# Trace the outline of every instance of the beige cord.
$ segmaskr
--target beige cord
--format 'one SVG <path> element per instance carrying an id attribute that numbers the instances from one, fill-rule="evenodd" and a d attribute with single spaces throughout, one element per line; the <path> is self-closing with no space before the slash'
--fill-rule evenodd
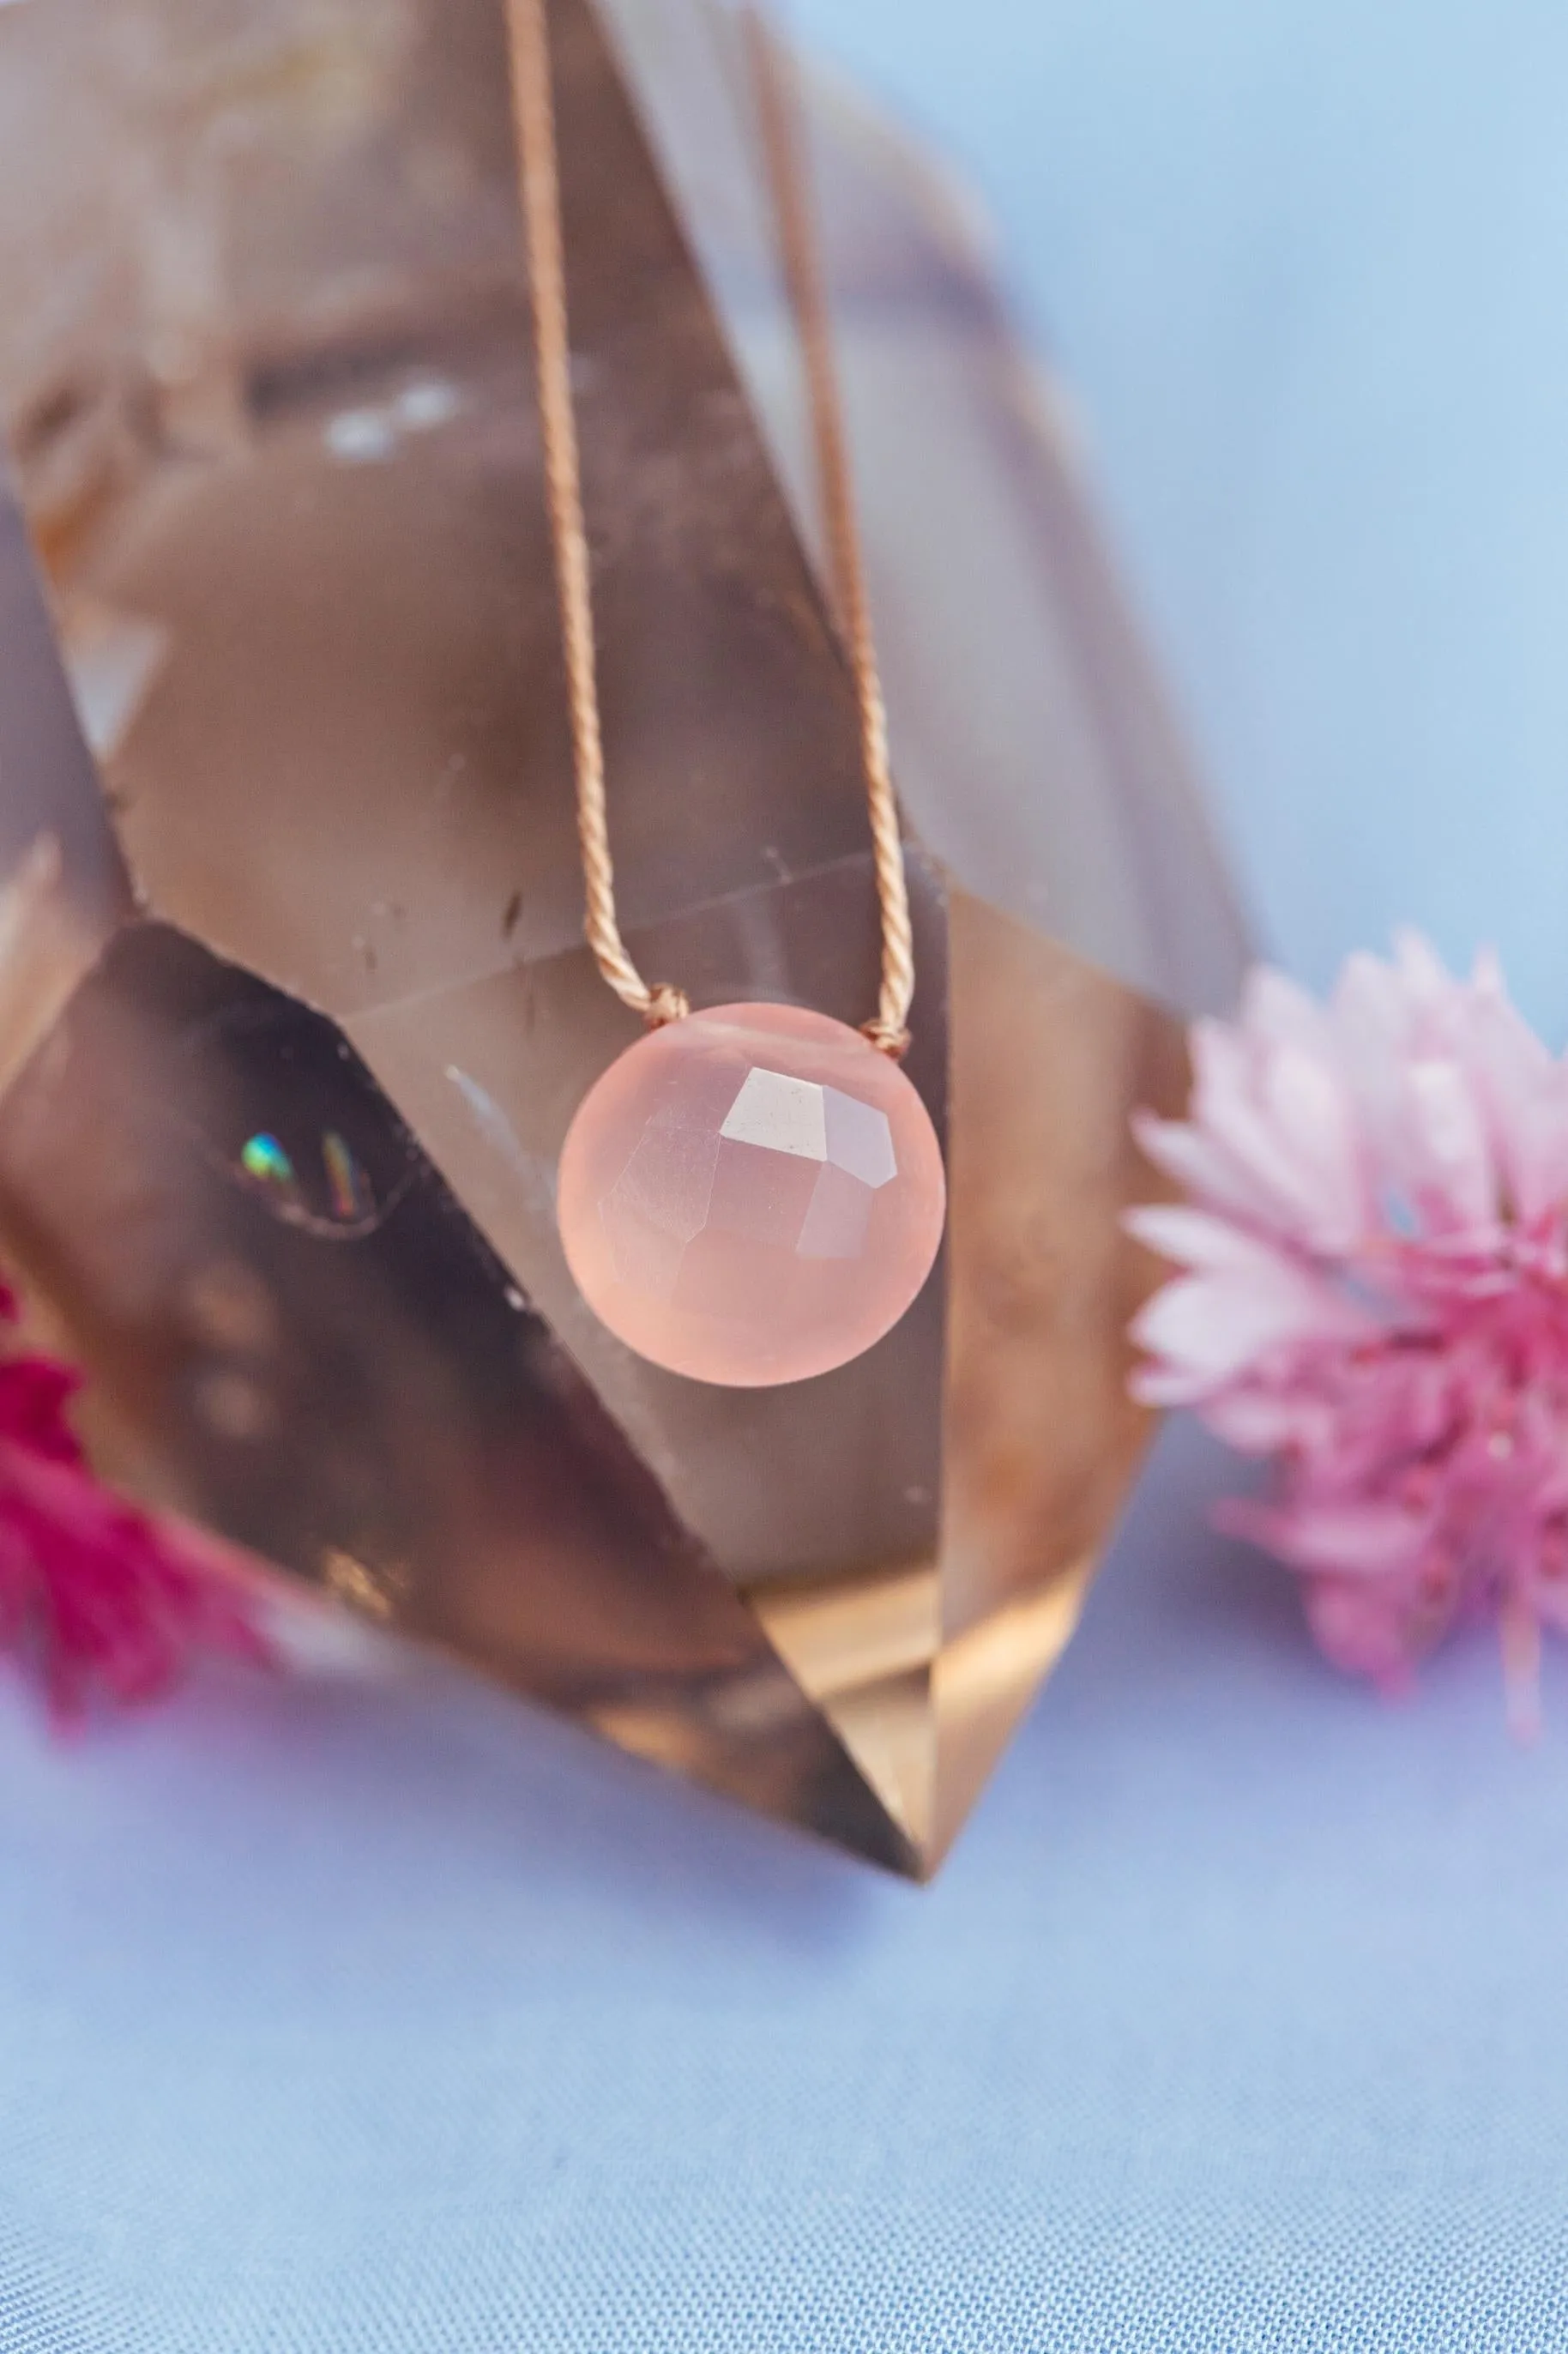
<path id="1" fill-rule="evenodd" d="M 586 905 L 585 935 L 602 976 L 619 996 L 654 1026 L 683 1017 L 690 1005 L 678 987 L 644 982 L 626 948 L 617 921 L 597 682 L 588 551 L 582 506 L 578 447 L 571 393 L 567 300 L 546 0 L 505 0 L 535 337 L 546 501 L 555 556 L 567 684 Z M 888 766 L 886 726 L 853 505 L 829 321 L 794 118 L 798 102 L 784 58 L 754 10 L 744 20 L 754 68 L 785 269 L 802 346 L 837 599 L 848 642 L 860 711 L 862 747 L 882 926 L 882 981 L 877 1014 L 864 1034 L 895 1058 L 907 1047 L 906 1018 L 914 990 L 912 934 L 897 810 Z"/>
<path id="2" fill-rule="evenodd" d="M 690 1009 L 683 992 L 668 983 L 650 988 L 630 956 L 619 929 L 609 837 L 588 545 L 582 506 L 578 448 L 572 398 L 558 175 L 546 0 L 507 0 L 507 22 L 533 317 L 546 488 L 556 575 L 576 779 L 577 823 L 585 887 L 585 936 L 602 976 L 620 998 L 655 1026 L 683 1017 Z"/>
<path id="3" fill-rule="evenodd" d="M 899 817 L 890 772 L 886 722 L 855 510 L 830 319 L 800 137 L 800 104 L 792 65 L 756 6 L 747 5 L 742 18 L 753 69 L 785 275 L 799 331 L 810 407 L 819 486 L 829 540 L 834 594 L 848 646 L 859 708 L 862 753 L 881 918 L 882 975 L 877 1017 L 863 1027 L 874 1044 L 897 1058 L 909 1045 L 906 1020 L 915 987 L 912 933 Z"/>

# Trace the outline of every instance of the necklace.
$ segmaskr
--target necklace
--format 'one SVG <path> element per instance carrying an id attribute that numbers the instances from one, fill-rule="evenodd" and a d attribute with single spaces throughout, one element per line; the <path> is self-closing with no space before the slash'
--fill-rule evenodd
<path id="1" fill-rule="evenodd" d="M 538 387 L 543 460 L 567 673 L 588 941 L 605 982 L 650 1025 L 590 1088 L 572 1119 L 559 1162 L 557 1213 L 563 1248 L 578 1289 L 603 1323 L 639 1354 L 675 1373 L 732 1387 L 778 1384 L 829 1371 L 858 1356 L 898 1322 L 927 1278 L 941 1241 L 947 1198 L 940 1149 L 926 1107 L 901 1069 L 915 971 L 903 853 L 822 284 L 786 63 L 756 14 L 744 16 L 789 292 L 800 332 L 836 590 L 855 684 L 882 932 L 882 981 L 877 1015 L 861 1031 L 803 1006 L 748 1002 L 694 1012 L 678 986 L 645 981 L 620 935 L 609 849 L 588 558 L 573 402 L 546 0 L 506 0 Z"/>

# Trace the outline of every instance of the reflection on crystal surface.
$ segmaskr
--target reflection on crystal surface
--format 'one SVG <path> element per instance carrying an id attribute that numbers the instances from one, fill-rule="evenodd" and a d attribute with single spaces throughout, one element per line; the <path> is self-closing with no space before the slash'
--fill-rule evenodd
<path id="1" fill-rule="evenodd" d="M 239 1170 L 283 1220 L 343 1239 L 368 1231 L 377 1214 L 371 1190 L 350 1148 L 336 1130 L 327 1130 L 320 1140 L 320 1171 L 326 1199 L 321 1210 L 311 1206 L 309 1165 L 303 1174 L 275 1136 L 264 1130 L 249 1137 L 239 1154 Z"/>
<path id="2" fill-rule="evenodd" d="M 619 1058 L 577 1113 L 561 1154 L 559 1204 L 565 1254 L 583 1295 L 613 1332 L 654 1363 L 705 1381 L 756 1385 L 797 1381 L 845 1364 L 889 1332 L 924 1284 L 940 1244 L 946 1194 L 939 1149 L 920 1098 L 901 1072 L 847 1026 L 794 1007 L 760 1005 L 714 1008 L 653 1034 Z"/>
<path id="3" fill-rule="evenodd" d="M 411 1139 L 399 1132 L 371 1079 L 332 1023 L 254 981 L 245 990 L 236 984 L 226 999 L 185 1032 L 180 1054 L 193 1067 L 193 1084 L 205 1108 L 203 1123 L 191 1133 L 197 1150 L 274 1217 L 320 1239 L 341 1243 L 359 1240 L 374 1233 L 409 1186 L 418 1157 Z"/>

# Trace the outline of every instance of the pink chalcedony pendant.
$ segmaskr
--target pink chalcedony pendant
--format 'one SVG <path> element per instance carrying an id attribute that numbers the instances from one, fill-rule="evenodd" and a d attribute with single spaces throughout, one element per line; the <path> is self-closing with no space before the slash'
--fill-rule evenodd
<path id="1" fill-rule="evenodd" d="M 584 1298 L 610 1331 L 649 1361 L 689 1377 L 732 1386 L 772 1386 L 826 1372 L 856 1357 L 896 1324 L 923 1286 L 940 1247 L 947 1193 L 940 1147 L 923 1101 L 896 1065 L 843 1023 L 793 1006 L 744 1002 L 698 1013 L 651 1033 L 620 1056 L 583 1099 L 566 1139 L 559 1172 L 558 1218 L 567 1262 Z"/>

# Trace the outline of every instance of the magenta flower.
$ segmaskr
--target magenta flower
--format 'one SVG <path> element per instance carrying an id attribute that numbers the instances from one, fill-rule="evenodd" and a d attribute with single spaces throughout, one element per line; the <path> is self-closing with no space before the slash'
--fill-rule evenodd
<path id="1" fill-rule="evenodd" d="M 1139 1209 L 1128 1220 L 1139 1236 L 1185 1270 L 1153 1297 L 1133 1327 L 1148 1359 L 1134 1377 L 1137 1394 L 1152 1403 L 1189 1405 L 1233 1447 L 1274 1464 L 1270 1492 L 1224 1508 L 1224 1524 L 1261 1543 L 1303 1575 L 1308 1617 L 1319 1645 L 1339 1665 L 1397 1686 L 1457 1617 L 1494 1611 L 1500 1621 L 1511 1721 L 1525 1733 L 1536 1723 L 1540 1629 L 1568 1627 L 1568 1062 L 1553 1059 L 1510 1002 L 1494 960 L 1456 981 L 1422 940 L 1405 936 L 1391 965 L 1364 955 L 1351 960 L 1327 1010 L 1272 970 L 1253 975 L 1238 1023 L 1200 1022 L 1192 1031 L 1194 1084 L 1189 1121 L 1138 1120 L 1144 1150 L 1184 1187 L 1190 1204 Z"/>
<path id="2" fill-rule="evenodd" d="M 260 1660 L 270 1656 L 238 1573 L 197 1532 L 148 1514 L 95 1479 L 65 1418 L 65 1406 L 80 1384 L 72 1370 L 42 1354 L 20 1353 L 0 1360 L 0 1644 L 39 1677 L 57 1721 L 74 1720 L 96 1696 L 126 1704 L 155 1699 L 171 1688 L 195 1652 L 217 1649 Z M 13 1296 L 0 1284 L 0 1320 L 15 1318 Z"/>

